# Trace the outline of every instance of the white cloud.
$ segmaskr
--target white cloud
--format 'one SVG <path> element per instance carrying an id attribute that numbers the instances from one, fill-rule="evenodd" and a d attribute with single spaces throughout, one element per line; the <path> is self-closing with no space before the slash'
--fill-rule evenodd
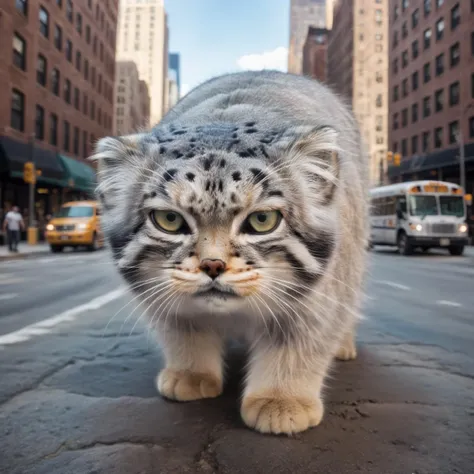
<path id="1" fill-rule="evenodd" d="M 237 64 L 241 69 L 250 70 L 258 70 L 269 69 L 278 70 L 286 72 L 287 71 L 288 53 L 288 49 L 284 47 L 279 47 L 271 51 L 265 52 L 258 54 L 251 54 L 242 56 L 237 60 Z"/>
<path id="2" fill-rule="evenodd" d="M 181 92 L 180 90 L 181 97 L 184 97 L 190 90 L 190 85 L 188 84 L 181 84 Z"/>

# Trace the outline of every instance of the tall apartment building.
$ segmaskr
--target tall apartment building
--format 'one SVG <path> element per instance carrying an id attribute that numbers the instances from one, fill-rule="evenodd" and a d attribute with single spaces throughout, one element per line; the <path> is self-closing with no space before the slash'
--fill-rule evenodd
<path id="1" fill-rule="evenodd" d="M 328 84 L 350 103 L 361 130 L 370 158 L 370 179 L 373 186 L 386 180 L 386 163 L 388 134 L 388 0 L 336 0 L 334 6 L 333 29 L 331 30 L 328 48 Z"/>
<path id="2" fill-rule="evenodd" d="M 149 105 L 143 102 L 149 98 L 146 88 L 146 97 L 144 93 L 145 90 L 139 78 L 139 74 L 136 64 L 131 61 L 116 61 L 115 101 L 114 128 L 114 135 L 126 135 L 134 133 L 149 126 L 149 116 L 143 113 L 149 109 Z"/>
<path id="3" fill-rule="evenodd" d="M 0 3 L 0 120 L 0 213 L 14 204 L 19 205 L 23 213 L 28 206 L 28 187 L 23 180 L 23 168 L 26 161 L 33 160 L 39 172 L 35 197 L 36 213 L 40 226 L 44 215 L 56 211 L 63 201 L 83 197 L 94 187 L 95 172 L 86 159 L 90 154 L 94 143 L 98 138 L 112 133 L 116 25 L 118 13 L 118 0 L 87 0 L 81 1 L 61 0 L 8 0 Z"/>
<path id="4" fill-rule="evenodd" d="M 150 119 L 151 125 L 157 124 L 166 111 L 168 87 L 167 80 L 168 48 L 168 32 L 166 16 L 163 0 L 120 0 L 120 9 L 117 46 L 117 61 L 132 61 L 136 63 L 138 69 L 140 80 L 144 80 L 147 84 L 151 100 L 150 113 Z"/>
<path id="5" fill-rule="evenodd" d="M 326 0 L 291 0 L 290 13 L 290 41 L 288 59 L 288 72 L 301 75 L 303 66 L 303 49 L 306 39 L 309 27 L 326 28 Z"/>
<path id="6" fill-rule="evenodd" d="M 398 0 L 390 2 L 390 115 L 390 150 L 402 154 L 401 166 L 389 166 L 390 181 L 439 178 L 460 184 L 460 169 L 459 164 L 460 146 L 464 145 L 464 152 L 466 159 L 466 188 L 469 193 L 474 193 L 474 0 L 427 0 L 416 2 Z"/>
<path id="7" fill-rule="evenodd" d="M 320 28 L 309 27 L 307 36 L 303 50 L 303 67 L 302 72 L 304 75 L 323 82 L 327 82 L 327 58 L 328 36 L 328 30 Z"/>

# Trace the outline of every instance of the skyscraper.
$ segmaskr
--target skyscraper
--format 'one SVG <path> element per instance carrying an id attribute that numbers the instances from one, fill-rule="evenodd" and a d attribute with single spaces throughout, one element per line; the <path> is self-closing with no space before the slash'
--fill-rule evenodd
<path id="1" fill-rule="evenodd" d="M 290 21 L 290 40 L 288 60 L 288 70 L 290 73 L 301 74 L 303 65 L 303 49 L 310 26 L 318 28 L 326 28 L 326 0 L 291 0 Z"/>
<path id="2" fill-rule="evenodd" d="M 117 45 L 117 61 L 132 61 L 136 63 L 140 80 L 144 80 L 147 84 L 151 100 L 150 113 L 150 122 L 152 126 L 161 119 L 166 110 L 166 104 L 168 91 L 167 76 L 168 52 L 168 35 L 165 9 L 163 0 L 121 0 L 120 7 L 119 23 Z"/>

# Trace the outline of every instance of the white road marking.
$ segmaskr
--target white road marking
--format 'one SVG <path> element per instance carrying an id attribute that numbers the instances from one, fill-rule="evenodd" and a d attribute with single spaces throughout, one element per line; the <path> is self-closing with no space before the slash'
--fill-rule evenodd
<path id="1" fill-rule="evenodd" d="M 382 280 L 380 281 L 378 281 L 378 283 L 395 288 L 402 290 L 409 291 L 410 291 L 410 289 L 409 287 L 395 282 Z"/>
<path id="2" fill-rule="evenodd" d="M 94 299 L 89 302 L 68 310 L 58 315 L 30 325 L 18 330 L 2 336 L 0 336 L 0 345 L 9 345 L 29 340 L 34 336 L 46 334 L 52 332 L 52 328 L 61 323 L 73 321 L 78 315 L 87 311 L 96 310 L 108 303 L 118 298 L 124 294 L 126 290 L 123 288 L 119 288 Z"/>
<path id="3" fill-rule="evenodd" d="M 446 306 L 456 307 L 460 307 L 463 306 L 459 303 L 447 300 L 438 300 L 437 299 L 436 304 Z"/>
<path id="4" fill-rule="evenodd" d="M 8 285 L 13 284 L 22 283 L 26 280 L 23 278 L 12 278 L 10 279 L 1 279 L 0 281 L 0 285 Z"/>
<path id="5" fill-rule="evenodd" d="M 12 299 L 18 296 L 18 294 L 10 293 L 9 295 L 8 293 L 6 294 L 0 295 L 0 301 L 2 301 Z"/>

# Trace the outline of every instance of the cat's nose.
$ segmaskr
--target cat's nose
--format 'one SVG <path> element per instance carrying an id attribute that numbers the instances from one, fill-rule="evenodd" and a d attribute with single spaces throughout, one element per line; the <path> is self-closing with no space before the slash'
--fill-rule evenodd
<path id="1" fill-rule="evenodd" d="M 221 274 L 225 271 L 226 267 L 226 263 L 219 259 L 203 259 L 200 264 L 200 269 L 213 279 L 217 278 Z"/>

